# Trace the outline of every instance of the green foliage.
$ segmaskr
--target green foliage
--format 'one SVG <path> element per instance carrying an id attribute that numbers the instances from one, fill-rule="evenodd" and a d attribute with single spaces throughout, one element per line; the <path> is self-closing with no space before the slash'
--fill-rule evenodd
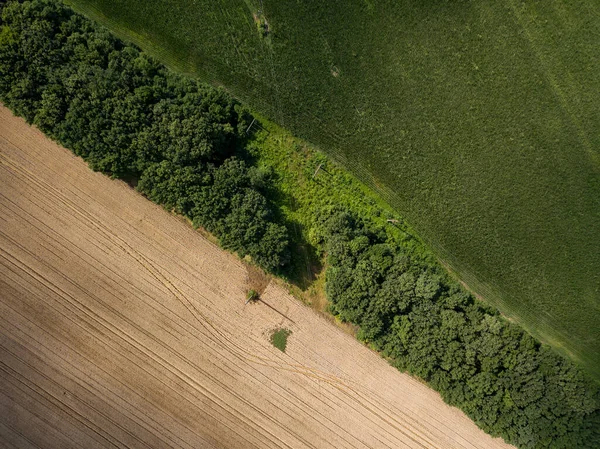
<path id="1" fill-rule="evenodd" d="M 394 365 L 426 379 L 449 403 L 460 407 L 484 429 L 522 447 L 581 448 L 598 446 L 600 424 L 598 387 L 576 368 L 480 303 L 449 280 L 404 222 L 386 223 L 394 214 L 348 175 L 325 162 L 324 158 L 278 132 L 262 133 L 247 142 L 245 132 L 252 118 L 222 90 L 212 89 L 173 74 L 134 47 L 122 43 L 103 30 L 50 0 L 0 3 L 0 98 L 9 106 L 87 160 L 92 167 L 115 176 L 139 180 L 137 188 L 154 201 L 180 213 L 219 236 L 223 245 L 251 257 L 267 269 L 277 270 L 289 260 L 287 229 L 278 224 L 282 218 L 292 232 L 289 240 L 308 257 L 306 261 L 294 253 L 291 275 L 306 271 L 306 265 L 318 263 L 320 255 L 327 255 L 327 291 L 333 313 L 360 326 L 359 337 L 389 357 Z M 272 343 L 283 351 L 290 331 L 281 328 L 272 335 Z M 142 14 L 137 3 L 134 8 L 139 21 L 152 17 L 159 4 Z M 281 206 L 275 218 L 267 197 Z M 247 151 L 261 162 L 258 167 L 250 166 Z M 238 47 L 249 55 L 253 46 L 246 41 Z M 321 173 L 313 180 L 314 169 L 323 162 Z M 291 28 L 277 26 L 278 32 L 287 33 Z M 234 41 L 242 31 L 237 27 L 232 35 Z M 241 89 L 240 78 L 233 83 Z"/>
<path id="2" fill-rule="evenodd" d="M 175 75 L 133 46 L 127 45 L 59 3 L 46 0 L 24 1 L 11 1 L 3 6 L 0 36 L 0 98 L 8 106 L 86 160 L 93 169 L 121 178 L 138 180 L 137 189 L 152 200 L 189 218 L 195 225 L 204 227 L 219 237 L 223 246 L 237 252 L 242 256 L 250 255 L 255 262 L 269 271 L 279 271 L 289 260 L 287 229 L 275 222 L 271 206 L 263 194 L 270 187 L 266 172 L 248 165 L 243 159 L 248 157 L 244 148 L 248 113 L 223 90 L 204 86 L 193 80 Z"/>
<path id="3" fill-rule="evenodd" d="M 287 329 L 282 328 L 276 330 L 272 332 L 271 337 L 271 343 L 278 349 L 284 353 L 287 345 L 287 340 L 289 336 L 292 332 Z"/>
<path id="4" fill-rule="evenodd" d="M 246 300 L 249 301 L 255 301 L 259 299 L 259 294 L 256 290 L 252 289 L 251 289 L 247 291 Z"/>
<path id="5" fill-rule="evenodd" d="M 423 379 L 440 392 L 447 402 L 462 409 L 486 432 L 503 437 L 508 442 L 524 448 L 592 448 L 600 446 L 600 387 L 570 362 L 555 354 L 548 346 L 540 345 L 521 330 L 478 302 L 433 266 L 409 255 L 380 229 L 342 208 L 334 208 L 323 212 L 320 227 L 327 256 L 326 288 L 332 312 L 342 319 L 360 325 L 359 337 L 390 358 L 392 364 Z"/>
<path id="6" fill-rule="evenodd" d="M 600 159 L 597 152 L 600 145 L 600 27 L 594 2 L 582 0 L 468 1 L 378 1 L 264 0 L 263 14 L 272 29 L 265 40 L 256 30 L 257 1 L 215 0 L 162 0 L 153 2 L 130 0 L 67 0 L 81 10 L 149 51 L 173 67 L 227 87 L 237 97 L 306 140 L 317 144 L 386 198 L 469 286 L 539 337 L 600 376 L 600 328 L 596 322 L 600 299 Z"/>

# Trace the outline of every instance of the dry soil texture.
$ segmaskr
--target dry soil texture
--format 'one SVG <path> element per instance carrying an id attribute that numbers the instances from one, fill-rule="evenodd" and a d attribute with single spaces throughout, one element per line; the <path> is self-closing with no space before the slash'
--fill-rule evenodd
<path id="1" fill-rule="evenodd" d="M 245 305 L 245 292 L 252 276 L 237 258 L 219 249 L 182 221 L 154 205 L 124 185 L 89 170 L 84 163 L 3 108 L 0 112 L 0 447 L 89 448 L 106 447 L 259 448 L 501 448 L 509 446 L 482 433 L 463 413 L 444 404 L 437 394 L 415 380 L 392 369 L 383 359 L 296 301 L 274 282 L 266 286 L 262 302 Z M 269 332 L 280 325 L 292 331 L 285 354 L 270 345 Z"/>

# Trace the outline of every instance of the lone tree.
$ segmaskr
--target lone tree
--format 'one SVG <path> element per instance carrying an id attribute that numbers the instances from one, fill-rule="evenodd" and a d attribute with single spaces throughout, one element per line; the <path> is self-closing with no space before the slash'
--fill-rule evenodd
<path id="1" fill-rule="evenodd" d="M 249 302 L 253 302 L 258 300 L 259 298 L 259 294 L 256 290 L 252 289 L 249 289 L 246 296 L 246 303 L 244 304 L 248 304 Z"/>

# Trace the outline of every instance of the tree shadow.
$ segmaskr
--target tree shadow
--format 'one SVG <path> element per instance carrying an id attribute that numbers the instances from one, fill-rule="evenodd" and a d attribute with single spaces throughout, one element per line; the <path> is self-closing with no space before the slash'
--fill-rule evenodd
<path id="1" fill-rule="evenodd" d="M 257 302 L 259 302 L 263 304 L 275 312 L 280 315 L 287 320 L 294 324 L 296 324 L 295 321 L 290 318 L 286 315 L 275 308 L 261 298 L 259 297 L 257 300 Z"/>
<path id="2" fill-rule="evenodd" d="M 286 280 L 303 290 L 307 290 L 313 283 L 323 268 L 320 258 L 315 248 L 303 239 L 299 239 L 290 241 L 290 250 L 292 253 L 290 263 L 282 274 L 285 276 Z"/>
<path id="3" fill-rule="evenodd" d="M 295 198 L 280 188 L 280 183 L 275 173 L 271 173 L 259 190 L 269 202 L 272 213 L 272 219 L 277 223 L 285 226 L 288 231 L 289 239 L 290 262 L 277 273 L 288 282 L 303 290 L 308 289 L 316 279 L 323 267 L 316 249 L 306 240 L 303 225 L 296 220 L 291 219 L 284 213 L 284 209 L 295 210 L 299 209 Z M 244 161 L 248 166 L 259 167 L 261 158 L 248 149 L 247 145 L 242 145 L 238 150 L 236 156 Z M 264 130 L 257 119 L 250 133 L 245 136 L 245 144 L 254 141 L 257 145 L 261 145 L 262 134 L 255 131 Z"/>
<path id="4" fill-rule="evenodd" d="M 274 207 L 274 217 L 277 222 L 285 226 L 288 231 L 289 238 L 290 260 L 289 264 L 284 268 L 280 274 L 289 282 L 304 291 L 309 288 L 316 279 L 323 267 L 317 249 L 307 241 L 304 226 L 301 222 L 290 218 L 284 214 L 282 209 L 285 207 L 291 210 L 297 210 L 298 206 L 295 198 L 291 195 L 278 188 L 278 182 L 273 182 L 267 194 Z"/>

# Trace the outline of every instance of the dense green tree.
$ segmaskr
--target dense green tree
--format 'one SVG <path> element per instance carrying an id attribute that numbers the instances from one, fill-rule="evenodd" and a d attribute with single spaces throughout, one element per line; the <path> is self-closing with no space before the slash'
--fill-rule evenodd
<path id="1" fill-rule="evenodd" d="M 103 28 L 95 26 L 60 3 L 49 0 L 12 1 L 1 4 L 0 53 L 0 99 L 8 106 L 87 161 L 92 169 L 130 180 L 139 179 L 138 190 L 154 201 L 187 216 L 198 226 L 204 226 L 219 237 L 224 246 L 252 258 L 263 267 L 276 272 L 289 260 L 287 229 L 275 223 L 270 204 L 261 191 L 268 190 L 269 178 L 266 173 L 243 162 L 245 131 L 250 119 L 248 112 L 223 90 L 203 85 L 191 79 L 175 75 L 133 46 L 124 44 Z"/>
<path id="2" fill-rule="evenodd" d="M 575 366 L 544 346 L 485 306 L 448 279 L 442 272 L 409 257 L 377 227 L 362 221 L 347 211 L 334 207 L 322 212 L 319 228 L 312 231 L 314 239 L 324 245 L 327 256 L 326 289 L 333 313 L 360 326 L 359 336 L 388 357 L 392 364 L 426 380 L 439 391 L 447 402 L 461 408 L 482 428 L 493 435 L 500 435 L 509 442 L 525 448 L 571 448 L 599 446 L 600 388 Z"/>

